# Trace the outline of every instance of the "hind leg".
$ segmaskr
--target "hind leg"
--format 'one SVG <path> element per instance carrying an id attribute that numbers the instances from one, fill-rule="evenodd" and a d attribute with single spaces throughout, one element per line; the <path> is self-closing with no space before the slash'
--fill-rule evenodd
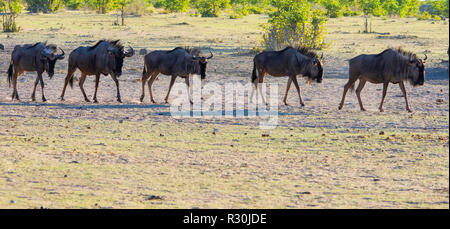
<path id="1" fill-rule="evenodd" d="M 95 90 L 93 98 L 94 102 L 94 103 L 98 103 L 97 97 L 97 93 L 100 79 L 100 74 L 98 74 L 96 75 L 95 84 Z"/>
<path id="2" fill-rule="evenodd" d="M 261 87 L 258 87 L 259 93 L 261 96 L 261 97 L 263 104 L 266 104 L 267 105 L 266 101 L 264 97 L 264 95 L 262 91 L 262 87 L 264 85 L 262 85 L 264 82 L 265 75 L 266 74 L 262 73 L 258 75 L 260 76 L 258 79 L 258 84 L 262 84 L 260 85 Z M 258 92 L 257 90 L 256 98 L 258 99 Z"/>
<path id="3" fill-rule="evenodd" d="M 76 70 L 77 69 L 73 67 L 69 67 L 68 70 L 68 72 L 66 76 L 64 85 L 62 93 L 60 97 L 61 101 L 64 101 L 64 97 L 67 86 L 72 79 L 73 75 Z"/>
<path id="4" fill-rule="evenodd" d="M 366 80 L 360 79 L 360 81 L 357 90 L 356 88 L 356 93 L 360 107 L 361 111 L 366 111 L 364 107 L 363 106 L 360 94 L 366 83 Z"/>
<path id="5" fill-rule="evenodd" d="M 151 77 L 149 81 L 148 82 L 148 87 L 149 91 L 150 99 L 152 103 L 156 103 L 153 97 L 152 90 L 152 85 L 154 81 L 158 79 L 159 72 L 155 72 Z"/>
<path id="6" fill-rule="evenodd" d="M 86 74 L 82 73 L 80 78 L 79 85 L 79 86 L 81 90 L 83 95 L 86 102 L 90 102 L 90 101 L 86 95 L 85 91 L 83 86 L 86 78 L 87 76 Z"/>
<path id="7" fill-rule="evenodd" d="M 344 89 L 343 95 L 338 109 L 341 110 L 343 108 L 346 96 L 347 93 L 349 89 L 354 87 L 354 85 L 358 78 L 358 76 L 350 76 L 349 79 L 349 81 L 345 84 Z"/>
<path id="8" fill-rule="evenodd" d="M 13 87 L 13 89 L 12 100 L 16 99 L 16 100 L 20 101 L 17 88 L 17 80 L 19 76 L 24 72 L 22 71 L 23 72 L 19 72 L 16 70 L 15 69 L 12 81 Z"/>
<path id="9" fill-rule="evenodd" d="M 144 99 L 145 95 L 145 85 L 147 82 L 147 81 L 151 75 L 151 73 L 149 72 L 145 72 L 142 76 L 141 80 L 142 86 L 142 91 L 140 99 L 141 104 L 142 103 Z"/>

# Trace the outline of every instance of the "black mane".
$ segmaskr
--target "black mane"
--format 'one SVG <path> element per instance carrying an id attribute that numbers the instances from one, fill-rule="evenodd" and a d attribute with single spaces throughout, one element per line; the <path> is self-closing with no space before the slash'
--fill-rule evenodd
<path id="1" fill-rule="evenodd" d="M 379 54 L 376 56 L 379 56 L 389 51 L 393 51 L 401 55 L 410 60 L 414 59 L 418 59 L 416 54 L 405 50 L 400 47 L 396 48 L 392 48 L 390 47 Z"/>
<path id="2" fill-rule="evenodd" d="M 102 39 L 104 40 L 100 40 L 93 46 L 89 47 L 89 49 L 95 49 L 99 44 L 103 42 L 107 42 L 111 44 L 114 47 L 120 49 L 118 50 L 123 50 L 124 47 L 123 46 L 120 42 L 120 40 L 112 40 Z"/>
<path id="3" fill-rule="evenodd" d="M 192 54 L 197 55 L 201 53 L 201 50 L 198 48 L 194 47 L 190 47 L 186 46 L 187 47 L 177 47 L 170 51 L 168 52 L 172 52 L 180 49 L 184 50 L 189 53 Z"/>
<path id="4" fill-rule="evenodd" d="M 280 51 L 278 52 L 283 52 L 289 49 L 294 49 L 304 55 L 309 57 L 313 59 L 318 58 L 320 57 L 313 51 L 310 48 L 304 47 L 301 46 L 296 49 L 291 46 L 287 46 L 287 47 Z"/>

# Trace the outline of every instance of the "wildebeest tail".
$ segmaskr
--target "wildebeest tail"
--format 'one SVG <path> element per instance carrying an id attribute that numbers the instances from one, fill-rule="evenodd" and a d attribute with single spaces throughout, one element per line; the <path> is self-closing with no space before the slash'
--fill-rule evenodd
<path id="1" fill-rule="evenodd" d="M 254 62 L 254 65 L 252 73 L 252 77 L 251 80 L 253 84 L 257 78 L 256 69 L 256 65 Z"/>
<path id="2" fill-rule="evenodd" d="M 11 82 L 13 75 L 13 63 L 11 62 L 9 67 L 8 69 L 8 73 L 7 71 L 8 75 L 8 80 L 7 78 L 8 82 L 10 88 L 11 86 Z"/>

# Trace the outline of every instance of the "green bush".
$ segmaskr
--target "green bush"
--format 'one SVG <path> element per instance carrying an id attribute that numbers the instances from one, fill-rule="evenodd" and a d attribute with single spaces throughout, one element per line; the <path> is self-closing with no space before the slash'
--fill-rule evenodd
<path id="1" fill-rule="evenodd" d="M 323 0 L 321 3 L 322 7 L 323 5 L 327 11 L 326 15 L 329 17 L 334 18 L 342 17 L 344 12 L 343 11 L 343 4 L 338 0 Z"/>
<path id="2" fill-rule="evenodd" d="M 63 6 L 64 5 L 62 0 L 26 0 L 27 5 L 27 9 L 31 12 L 35 12 L 34 13 L 38 12 L 49 13 L 53 13 L 59 11 Z"/>
<path id="3" fill-rule="evenodd" d="M 71 10 L 77 10 L 81 8 L 81 7 L 85 5 L 85 0 L 64 0 L 64 4 L 66 7 L 67 8 Z"/>
<path id="4" fill-rule="evenodd" d="M 228 8 L 230 5 L 230 0 L 198 0 L 197 3 L 197 9 L 203 18 L 204 17 L 219 17 L 221 14 L 222 9 Z"/>
<path id="5" fill-rule="evenodd" d="M 418 20 L 429 20 L 431 19 L 431 15 L 432 14 L 428 13 L 428 11 L 424 11 L 423 13 L 418 16 Z"/>
<path id="6" fill-rule="evenodd" d="M 273 12 L 269 13 L 269 19 L 267 24 L 263 25 L 265 31 L 262 42 L 265 48 L 271 50 L 279 50 L 287 46 L 291 46 L 296 47 L 300 46 L 318 49 L 323 49 L 326 45 L 324 41 L 326 17 L 326 10 L 313 6 L 308 0 L 274 0 L 273 4 L 276 10 Z"/>
<path id="7" fill-rule="evenodd" d="M 8 1 L 0 1 L 0 12 L 3 13 L 2 18 L 3 33 L 4 32 L 18 32 L 21 28 L 17 26 L 16 22 L 16 18 L 21 12 L 23 8 L 22 3 L 21 5 L 20 0 L 12 0 Z"/>
<path id="8" fill-rule="evenodd" d="M 163 4 L 164 9 L 168 10 L 170 12 L 186 12 L 189 10 L 189 6 L 190 0 L 165 0 Z"/>

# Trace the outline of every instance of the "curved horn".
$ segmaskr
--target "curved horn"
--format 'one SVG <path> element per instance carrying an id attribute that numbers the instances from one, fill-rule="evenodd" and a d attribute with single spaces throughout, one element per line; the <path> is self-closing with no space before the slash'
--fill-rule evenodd
<path id="1" fill-rule="evenodd" d="M 422 60 L 425 61 L 428 59 L 428 58 L 426 54 L 424 54 L 425 56 L 426 57 Z"/>
<path id="2" fill-rule="evenodd" d="M 210 59 L 214 57 L 212 56 L 214 56 L 212 52 L 210 50 L 210 56 L 205 59 Z"/>
<path id="3" fill-rule="evenodd" d="M 134 49 L 130 46 L 129 45 L 129 49 L 124 55 L 127 57 L 132 57 L 135 53 Z"/>
<path id="4" fill-rule="evenodd" d="M 62 54 L 59 54 L 55 57 L 60 60 L 64 59 L 65 55 L 65 53 L 63 49 L 59 48 L 61 50 Z"/>

